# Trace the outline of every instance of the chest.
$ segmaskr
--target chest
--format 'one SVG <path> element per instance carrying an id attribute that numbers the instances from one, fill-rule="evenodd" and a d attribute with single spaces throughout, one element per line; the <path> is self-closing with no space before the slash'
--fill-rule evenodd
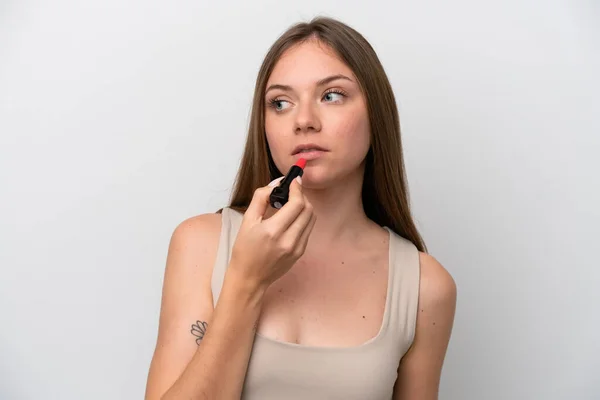
<path id="1" fill-rule="evenodd" d="M 345 347 L 358 346 L 377 336 L 382 324 L 387 299 L 389 270 L 387 253 L 384 248 L 345 257 L 341 255 L 327 257 L 303 256 L 289 272 L 273 284 L 267 291 L 257 331 L 260 335 L 276 341 L 312 346 Z"/>

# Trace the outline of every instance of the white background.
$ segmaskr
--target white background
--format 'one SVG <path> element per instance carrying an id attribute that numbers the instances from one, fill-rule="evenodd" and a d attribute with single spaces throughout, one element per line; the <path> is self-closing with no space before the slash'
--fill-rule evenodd
<path id="1" fill-rule="evenodd" d="M 0 399 L 141 399 L 156 336 L 163 270 L 169 238 L 176 224 L 193 215 L 213 211 L 226 204 L 242 152 L 256 72 L 270 44 L 291 24 L 321 14 L 336 17 L 358 29 L 376 48 L 398 97 L 413 207 L 430 252 L 453 274 L 460 291 L 455 326 L 443 373 L 440 398 L 463 400 L 600 399 L 600 314 L 599 307 L 600 171 L 600 3 L 593 1 L 478 0 L 370 2 L 328 1 L 279 2 L 275 1 L 230 2 L 130 0 L 77 1 L 3 0 L 0 7 Z"/>

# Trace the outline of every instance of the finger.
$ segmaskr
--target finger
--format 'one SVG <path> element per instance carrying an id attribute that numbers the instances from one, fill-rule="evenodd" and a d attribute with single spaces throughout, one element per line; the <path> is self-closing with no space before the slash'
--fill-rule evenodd
<path id="1" fill-rule="evenodd" d="M 291 223 L 289 227 L 282 235 L 282 239 L 287 242 L 288 240 L 294 243 L 297 243 L 307 227 L 309 225 L 314 214 L 312 205 L 308 202 L 306 202 L 305 207 L 297 218 Z"/>
<path id="2" fill-rule="evenodd" d="M 269 187 L 274 187 L 278 185 L 283 178 L 284 180 L 284 176 L 282 176 L 280 177 L 275 179 L 268 184 Z"/>
<path id="3" fill-rule="evenodd" d="M 269 198 L 272 188 L 268 187 L 262 187 L 256 190 L 250 203 L 245 213 L 245 217 L 250 220 L 258 222 L 262 221 L 263 217 L 267 210 L 269 205 Z"/>
<path id="4" fill-rule="evenodd" d="M 276 214 L 269 218 L 267 222 L 276 235 L 280 235 L 287 230 L 292 223 L 296 220 L 304 208 L 305 204 L 305 200 L 301 190 L 301 186 L 295 178 L 290 185 L 288 201 Z"/>

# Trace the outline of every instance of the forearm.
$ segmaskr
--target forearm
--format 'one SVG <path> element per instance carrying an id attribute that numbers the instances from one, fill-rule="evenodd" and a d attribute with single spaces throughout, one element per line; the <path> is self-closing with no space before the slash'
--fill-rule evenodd
<path id="1" fill-rule="evenodd" d="M 256 326 L 260 313 L 264 293 L 264 289 L 259 289 L 240 280 L 234 273 L 227 272 L 221 293 L 206 333 L 194 356 L 180 377 L 162 398 L 162 400 L 183 399 L 239 400 L 252 348 Z"/>

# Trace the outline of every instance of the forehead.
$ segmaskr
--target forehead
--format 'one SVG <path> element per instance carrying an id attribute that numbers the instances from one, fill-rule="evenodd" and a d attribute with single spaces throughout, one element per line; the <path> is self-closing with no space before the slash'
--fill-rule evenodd
<path id="1" fill-rule="evenodd" d="M 276 83 L 277 84 L 296 85 L 300 86 L 313 84 L 317 81 L 331 75 L 342 74 L 354 78 L 352 70 L 343 62 L 339 58 L 335 51 L 325 44 L 316 40 L 311 40 L 296 45 L 285 51 L 277 62 L 268 80 L 268 84 Z"/>

